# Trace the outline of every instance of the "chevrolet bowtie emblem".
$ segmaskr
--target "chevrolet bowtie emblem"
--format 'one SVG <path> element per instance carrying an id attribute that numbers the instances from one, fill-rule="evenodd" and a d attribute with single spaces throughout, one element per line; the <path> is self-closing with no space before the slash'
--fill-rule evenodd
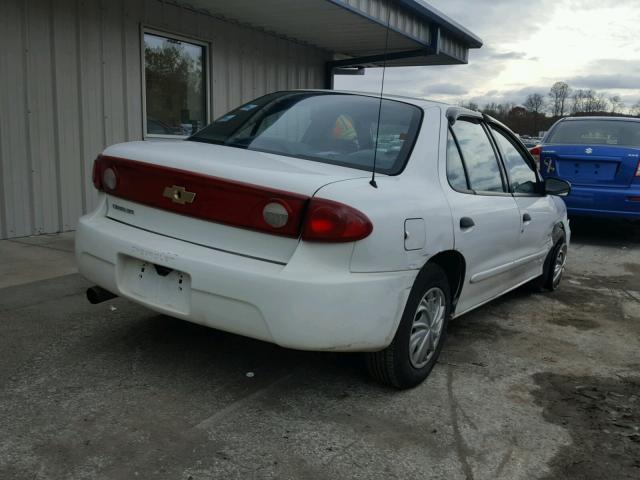
<path id="1" fill-rule="evenodd" d="M 170 187 L 165 187 L 163 194 L 164 197 L 172 200 L 172 202 L 184 205 L 188 203 L 193 203 L 196 193 L 192 192 L 188 192 L 184 187 L 174 185 Z"/>

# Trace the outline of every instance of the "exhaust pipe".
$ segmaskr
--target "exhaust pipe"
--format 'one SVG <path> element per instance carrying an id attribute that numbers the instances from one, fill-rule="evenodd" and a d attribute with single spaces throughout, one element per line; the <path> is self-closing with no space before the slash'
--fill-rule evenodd
<path id="1" fill-rule="evenodd" d="M 86 294 L 88 301 L 92 304 L 98 304 L 103 302 L 117 297 L 118 296 L 98 286 L 94 286 L 87 289 Z"/>

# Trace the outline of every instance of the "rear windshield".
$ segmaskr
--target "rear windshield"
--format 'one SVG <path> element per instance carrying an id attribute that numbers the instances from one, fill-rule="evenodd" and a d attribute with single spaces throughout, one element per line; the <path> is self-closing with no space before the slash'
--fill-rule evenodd
<path id="1" fill-rule="evenodd" d="M 376 171 L 392 175 L 397 174 L 403 169 L 415 141 L 422 117 L 422 111 L 418 107 L 401 102 L 384 99 L 379 113 L 380 98 L 348 94 L 317 92 L 280 92 L 261 97 L 226 114 L 192 136 L 188 140 L 210 143 L 295 157 L 371 171 L 376 150 Z"/>
<path id="2" fill-rule="evenodd" d="M 640 146 L 640 122 L 636 122 L 619 120 L 572 120 L 559 123 L 550 133 L 545 143 L 559 144 L 602 145 Z"/>

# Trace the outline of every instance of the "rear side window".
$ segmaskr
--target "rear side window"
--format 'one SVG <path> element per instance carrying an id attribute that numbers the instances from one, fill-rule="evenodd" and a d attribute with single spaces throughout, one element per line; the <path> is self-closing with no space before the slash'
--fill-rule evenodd
<path id="1" fill-rule="evenodd" d="M 375 157 L 376 171 L 392 175 L 398 174 L 404 167 L 415 142 L 422 119 L 422 110 L 416 106 L 402 102 L 360 95 L 318 92 L 302 92 L 296 91 L 271 94 L 235 109 L 193 135 L 189 140 L 265 152 L 371 171 Z"/>
<path id="2" fill-rule="evenodd" d="M 447 178 L 451 187 L 457 190 L 465 191 L 469 189 L 462 159 L 459 151 L 451 132 L 449 130 L 447 141 Z"/>
<path id="3" fill-rule="evenodd" d="M 533 194 L 537 192 L 537 179 L 536 175 L 514 144 L 512 140 L 499 130 L 492 128 L 493 134 L 499 146 L 504 158 L 504 162 L 508 172 L 509 181 L 512 192 L 518 193 Z"/>
<path id="4" fill-rule="evenodd" d="M 464 120 L 458 120 L 452 128 L 458 142 L 467 170 L 471 189 L 478 192 L 504 192 L 502 178 L 497 158 L 488 136 L 481 124 Z"/>
<path id="5" fill-rule="evenodd" d="M 571 120 L 560 122 L 551 132 L 544 143 L 578 145 L 601 145 L 640 146 L 640 122 L 617 120 Z"/>

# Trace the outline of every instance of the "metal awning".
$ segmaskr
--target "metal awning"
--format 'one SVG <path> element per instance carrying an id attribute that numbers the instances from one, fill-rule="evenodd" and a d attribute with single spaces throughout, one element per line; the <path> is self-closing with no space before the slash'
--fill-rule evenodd
<path id="1" fill-rule="evenodd" d="M 387 19 L 390 25 L 387 65 L 400 66 L 438 65 L 468 63 L 468 49 L 482 47 L 482 41 L 472 33 L 428 4 L 420 0 L 203 0 L 179 0 L 175 2 L 227 20 L 270 32 L 276 35 L 320 48 L 333 55 L 332 67 L 373 67 L 382 65 L 384 58 Z"/>

